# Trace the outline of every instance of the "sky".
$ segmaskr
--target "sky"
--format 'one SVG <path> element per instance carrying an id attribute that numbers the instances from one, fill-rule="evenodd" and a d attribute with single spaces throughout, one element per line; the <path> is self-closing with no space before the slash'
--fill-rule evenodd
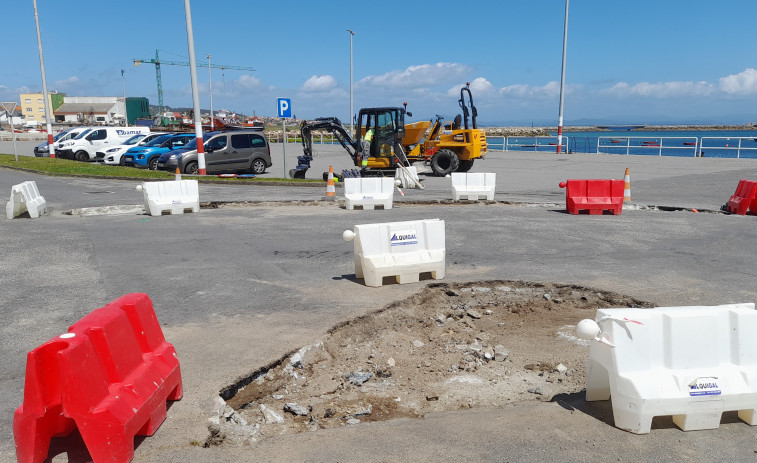
<path id="1" fill-rule="evenodd" d="M 336 116 L 347 123 L 350 110 L 350 33 L 353 29 L 353 105 L 355 113 L 362 107 L 407 105 L 413 121 L 430 119 L 439 114 L 451 119 L 459 112 L 460 89 L 469 81 L 481 125 L 558 125 L 565 0 L 505 0 L 472 2 L 392 0 L 360 3 L 352 1 L 306 2 L 218 1 L 196 0 L 191 2 L 196 62 L 206 66 L 208 53 L 213 64 L 250 67 L 255 71 L 212 69 L 213 108 L 276 117 L 278 97 L 291 98 L 293 114 L 299 118 Z M 566 126 L 587 123 L 757 123 L 757 42 L 753 32 L 757 9 L 755 0 L 638 0 L 634 1 L 572 0 L 569 9 L 564 117 Z M 48 89 L 74 96 L 122 96 L 122 80 L 128 96 L 144 96 L 157 105 L 155 67 L 149 63 L 134 68 L 133 59 L 153 59 L 157 48 L 162 60 L 189 62 L 184 2 L 178 0 L 142 1 L 37 0 Z M 3 34 L 0 67 L 0 101 L 17 101 L 21 92 L 41 91 L 42 83 L 32 0 L 0 0 L 5 25 L 14 24 L 14 32 Z M 165 105 L 177 107 L 193 106 L 189 66 L 161 65 Z M 210 108 L 208 69 L 204 67 L 197 72 L 201 108 Z"/>

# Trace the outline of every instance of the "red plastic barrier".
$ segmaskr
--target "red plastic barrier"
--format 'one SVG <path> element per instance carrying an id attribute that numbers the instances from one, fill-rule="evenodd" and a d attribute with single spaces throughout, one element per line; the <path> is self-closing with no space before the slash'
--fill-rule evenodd
<path id="1" fill-rule="evenodd" d="M 28 353 L 23 403 L 15 412 L 13 427 L 18 463 L 35 463 L 44 461 L 47 457 L 51 438 L 70 434 L 77 427 L 94 462 L 128 462 L 134 457 L 134 436 L 139 435 L 152 435 L 166 418 L 166 400 L 180 400 L 183 394 L 179 362 L 174 347 L 165 340 L 150 299 L 146 294 L 135 293 L 125 295 L 102 308 L 95 310 L 71 326 L 67 333 L 52 339 Z"/>
<path id="2" fill-rule="evenodd" d="M 622 210 L 625 183 L 624 180 L 581 180 L 571 179 L 566 182 L 561 182 L 559 186 L 566 189 L 566 208 L 569 213 L 574 214 L 578 214 L 582 210 L 586 210 L 590 215 L 601 214 L 607 209 L 613 214 L 621 215 Z"/>
<path id="3" fill-rule="evenodd" d="M 757 213 L 757 181 L 744 180 L 740 180 L 734 195 L 731 196 L 728 202 L 728 211 L 736 214 L 745 215 L 749 209 L 753 213 Z"/>

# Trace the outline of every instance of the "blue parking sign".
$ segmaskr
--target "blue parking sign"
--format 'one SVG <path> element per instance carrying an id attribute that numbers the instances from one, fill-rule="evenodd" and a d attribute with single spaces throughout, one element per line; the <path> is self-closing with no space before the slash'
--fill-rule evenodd
<path id="1" fill-rule="evenodd" d="M 291 105 L 291 98 L 278 98 L 278 118 L 292 118 Z"/>

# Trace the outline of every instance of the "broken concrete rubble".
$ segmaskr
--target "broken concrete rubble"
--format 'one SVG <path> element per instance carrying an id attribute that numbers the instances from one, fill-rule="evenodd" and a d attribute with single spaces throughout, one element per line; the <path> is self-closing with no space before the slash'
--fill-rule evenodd
<path id="1" fill-rule="evenodd" d="M 263 416 L 266 424 L 280 424 L 284 423 L 284 417 L 267 407 L 263 404 L 259 404 L 259 408 Z"/>
<path id="2" fill-rule="evenodd" d="M 309 415 L 309 409 L 296 403 L 285 403 L 284 410 L 294 415 L 305 416 Z"/>
<path id="3" fill-rule="evenodd" d="M 556 394 L 579 392 L 584 387 L 587 347 L 557 333 L 584 318 L 593 317 L 597 307 L 650 306 L 633 298 L 605 292 L 575 286 L 514 281 L 494 281 L 470 283 L 432 283 L 408 299 L 390 304 L 385 308 L 334 328 L 318 342 L 303 348 L 263 371 L 255 371 L 236 385 L 225 389 L 236 393 L 227 397 L 231 413 L 224 406 L 209 428 L 216 442 L 231 441 L 230 431 L 221 424 L 247 429 L 247 443 L 275 434 L 306 431 L 344 426 L 348 420 L 373 421 L 404 417 L 421 417 L 427 413 L 528 400 L 549 400 Z"/>

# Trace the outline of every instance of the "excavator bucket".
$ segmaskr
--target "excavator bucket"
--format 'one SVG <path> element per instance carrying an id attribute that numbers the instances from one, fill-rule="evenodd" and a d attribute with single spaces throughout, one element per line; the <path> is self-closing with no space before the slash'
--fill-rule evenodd
<path id="1" fill-rule="evenodd" d="M 291 169 L 290 168 L 289 173 L 290 178 L 295 179 L 305 179 L 305 174 L 306 176 L 307 169 Z"/>

